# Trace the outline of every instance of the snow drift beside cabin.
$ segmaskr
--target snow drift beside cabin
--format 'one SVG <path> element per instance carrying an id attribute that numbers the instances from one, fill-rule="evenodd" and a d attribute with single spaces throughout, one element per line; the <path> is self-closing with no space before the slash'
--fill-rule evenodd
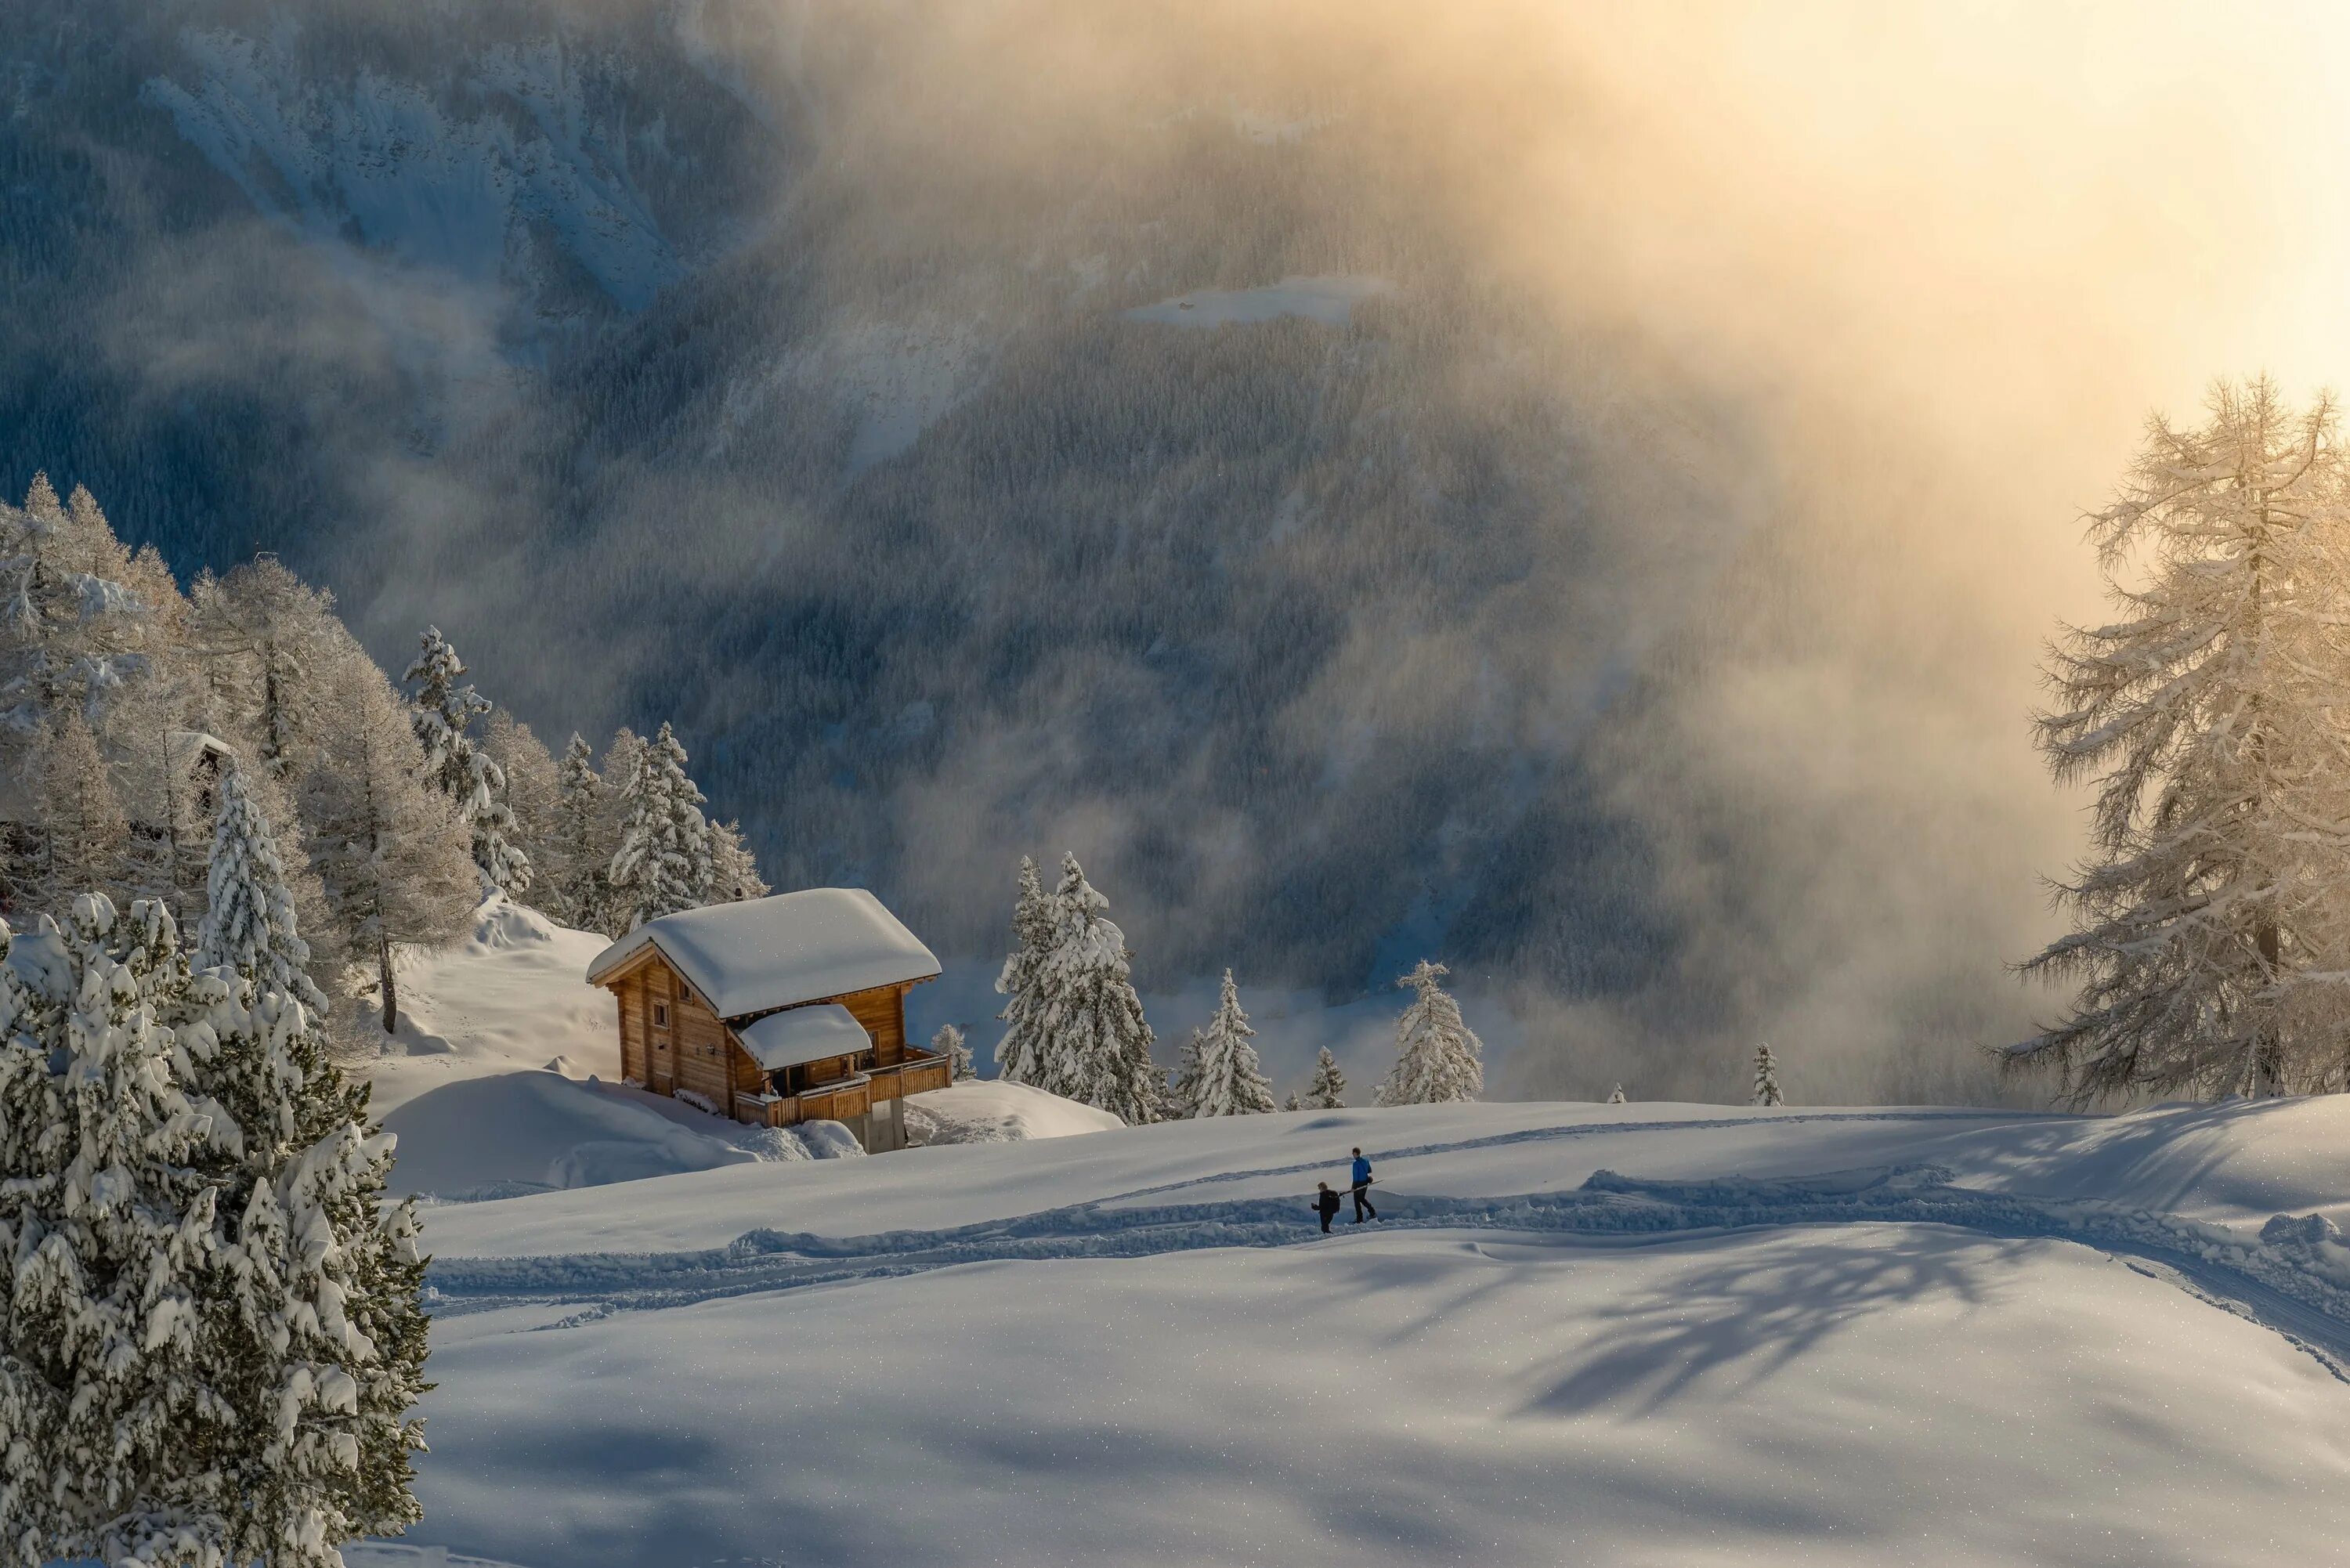
<path id="1" fill-rule="evenodd" d="M 449 1199 L 507 1196 L 824 1154 L 833 1148 L 822 1128 L 765 1129 L 746 1127 L 622 1084 L 612 999 L 580 978 L 607 944 L 601 937 L 563 928 L 534 910 L 495 895 L 479 907 L 470 936 L 443 949 L 404 952 L 400 958 L 403 1030 L 363 1072 L 374 1085 L 373 1106 L 400 1140 L 392 1188 Z M 911 1099 L 936 1143 L 1016 1141 L 1093 1131 L 1113 1123 L 1106 1115 L 1020 1085 L 972 1082 Z M 37 982 L 48 939 L 19 937 L 8 962 Z M 782 1019 L 837 1010 L 805 1008 L 773 1016 Z"/>
<path id="2" fill-rule="evenodd" d="M 654 942 L 723 1019 L 937 976 L 941 967 L 935 956 L 868 891 L 854 888 L 816 888 L 683 910 L 647 922 L 608 947 L 588 966 L 588 980 L 598 983 L 648 945 Z"/>

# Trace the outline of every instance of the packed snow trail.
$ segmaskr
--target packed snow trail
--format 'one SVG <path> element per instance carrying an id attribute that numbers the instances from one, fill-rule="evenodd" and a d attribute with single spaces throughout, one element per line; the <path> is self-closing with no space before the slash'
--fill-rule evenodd
<path id="1" fill-rule="evenodd" d="M 2272 1222 L 2263 1239 L 2106 1202 L 1993 1194 L 1952 1185 L 1947 1169 L 1903 1165 L 1780 1180 L 1644 1181 L 1601 1170 L 1576 1190 L 1482 1199 L 1387 1193 L 1380 1229 L 1466 1229 L 1627 1243 L 1759 1228 L 1889 1223 L 1946 1225 L 1990 1236 L 2072 1241 L 2136 1261 L 2145 1272 L 2284 1334 L 2350 1382 L 2350 1251 L 2299 1221 Z M 1176 1206 L 1112 1207 L 1089 1201 L 1009 1220 L 931 1231 L 905 1231 L 845 1238 L 754 1229 L 723 1248 L 663 1254 L 600 1254 L 435 1262 L 430 1276 L 432 1307 L 442 1314 L 526 1302 L 577 1303 L 583 1310 L 548 1327 L 569 1326 L 622 1310 L 644 1310 L 992 1262 L 1133 1258 L 1208 1248 L 1272 1248 L 1319 1242 L 1303 1197 Z"/>

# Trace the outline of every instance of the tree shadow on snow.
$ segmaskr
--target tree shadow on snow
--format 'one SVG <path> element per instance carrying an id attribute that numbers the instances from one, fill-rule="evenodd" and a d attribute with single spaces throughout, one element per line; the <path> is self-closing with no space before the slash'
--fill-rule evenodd
<path id="1" fill-rule="evenodd" d="M 1564 1360 L 1573 1366 L 1520 1409 L 1520 1414 L 1570 1417 L 1607 1407 L 1652 1415 L 1718 1375 L 1731 1378 L 1736 1392 L 1747 1394 L 1816 1351 L 1832 1334 L 1870 1314 L 1939 1296 L 1977 1307 L 1986 1301 L 1981 1276 L 2004 1267 L 2038 1242 L 1956 1236 L 1936 1231 L 1898 1231 L 1872 1227 L 1861 1233 L 1820 1234 L 1755 1247 L 1750 1238 L 1711 1243 L 1716 1255 L 1657 1289 L 1594 1309 L 1587 1316 L 1598 1330 Z M 1719 1387 L 1702 1390 L 1706 1398 L 1719 1398 Z"/>

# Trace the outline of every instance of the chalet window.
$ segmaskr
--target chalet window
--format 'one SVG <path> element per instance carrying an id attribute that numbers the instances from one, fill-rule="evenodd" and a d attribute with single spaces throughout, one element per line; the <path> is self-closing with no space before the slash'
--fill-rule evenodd
<path id="1" fill-rule="evenodd" d="M 669 1003 L 662 1002 L 654 1002 L 652 1005 L 652 1022 L 655 1028 L 666 1029 L 669 1025 L 670 1020 Z"/>

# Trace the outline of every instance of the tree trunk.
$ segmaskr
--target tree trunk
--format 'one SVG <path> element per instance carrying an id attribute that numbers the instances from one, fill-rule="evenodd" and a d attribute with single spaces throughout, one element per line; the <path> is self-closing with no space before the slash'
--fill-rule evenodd
<path id="1" fill-rule="evenodd" d="M 382 1026 L 388 1036 L 396 1031 L 397 1005 L 391 958 L 388 936 L 379 929 L 379 957 L 380 977 L 382 998 Z"/>

